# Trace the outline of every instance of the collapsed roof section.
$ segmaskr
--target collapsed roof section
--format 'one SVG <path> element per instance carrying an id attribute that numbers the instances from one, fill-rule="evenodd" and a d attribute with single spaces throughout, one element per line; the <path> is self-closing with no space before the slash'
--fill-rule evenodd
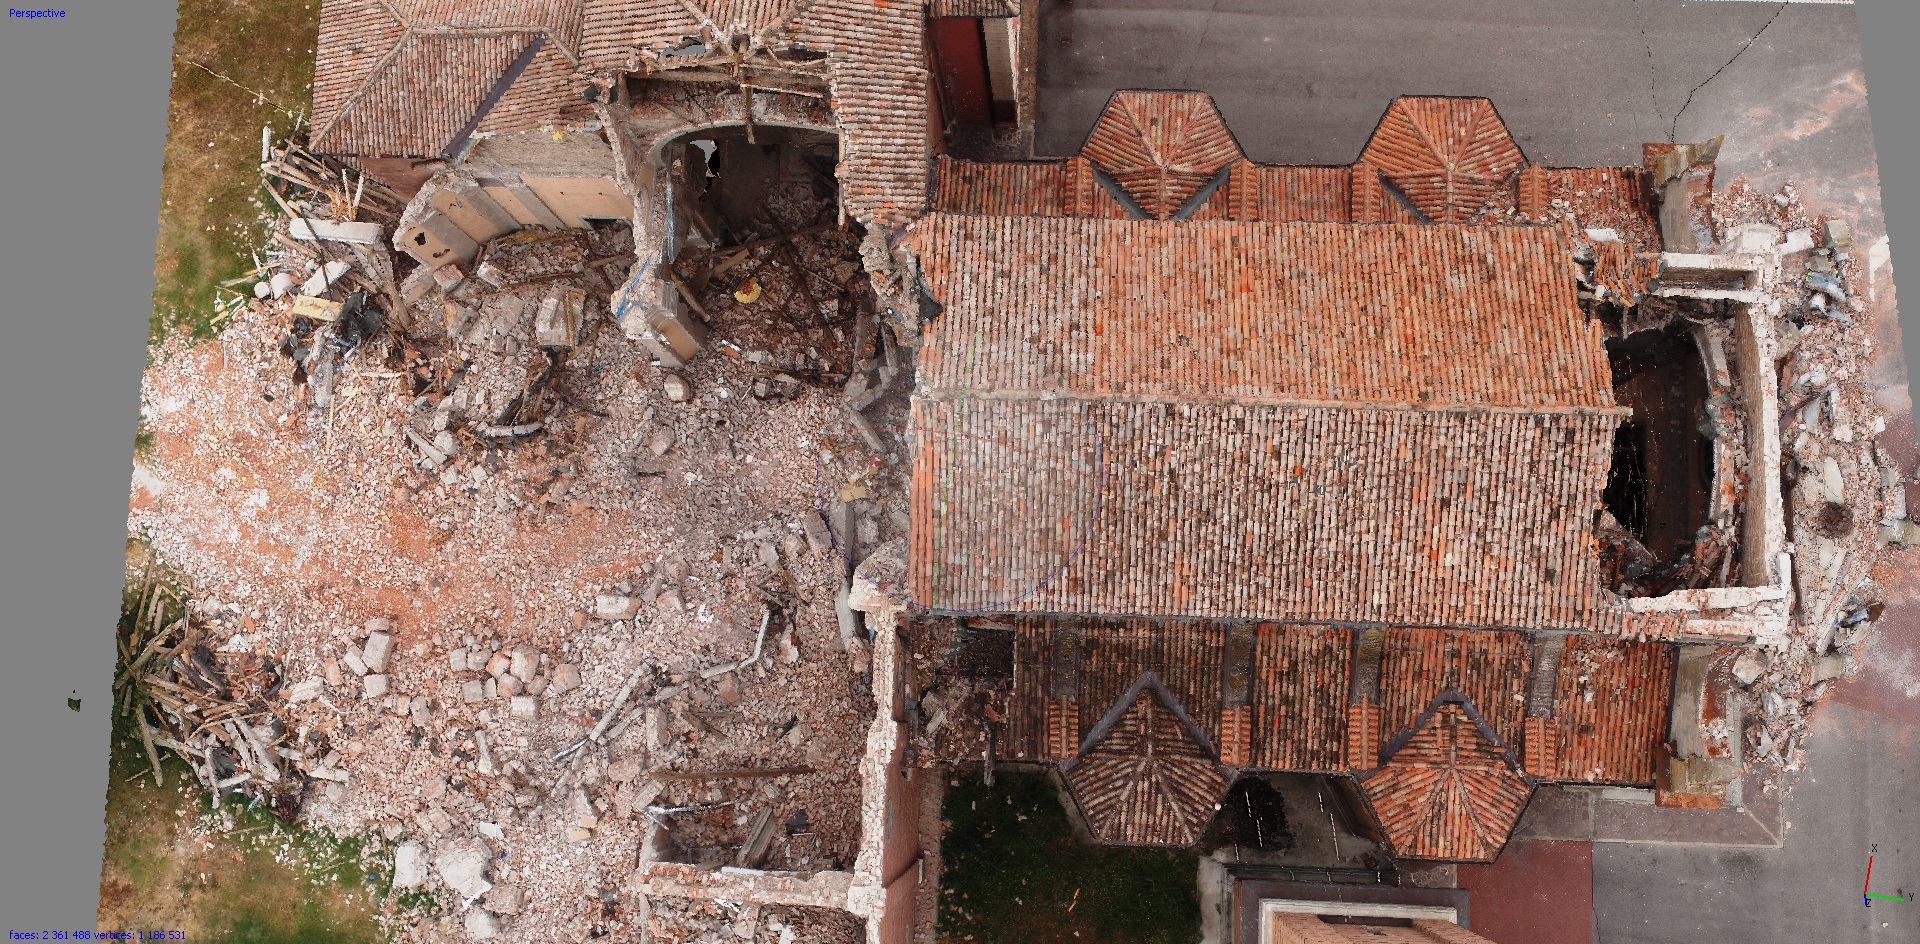
<path id="1" fill-rule="evenodd" d="M 572 90 L 583 21 L 581 0 L 520 0 L 483 4 L 458 3 L 447 0 L 322 0 L 313 98 L 312 145 L 316 151 L 345 156 L 427 158 L 445 157 L 473 133 L 520 131 L 587 116 L 586 104 Z"/>
<path id="2" fill-rule="evenodd" d="M 866 0 L 709 0 L 704 4 L 671 0 L 587 0 L 582 50 L 583 66 L 602 84 L 611 85 L 617 76 L 710 70 L 741 88 L 779 94 L 824 68 L 826 91 L 843 144 L 839 168 L 848 211 L 864 222 L 901 223 L 922 211 L 926 205 L 929 122 L 928 74 L 923 53 L 924 0 L 877 3 Z"/>

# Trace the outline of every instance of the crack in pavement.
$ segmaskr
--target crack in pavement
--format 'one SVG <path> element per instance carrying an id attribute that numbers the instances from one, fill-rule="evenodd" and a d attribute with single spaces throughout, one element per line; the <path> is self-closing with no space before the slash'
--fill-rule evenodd
<path id="1" fill-rule="evenodd" d="M 1644 26 L 1644 16 L 1639 5 L 1640 0 L 1632 0 L 1636 23 L 1642 38 L 1649 65 L 1649 101 L 1655 118 L 1661 117 L 1657 94 L 1657 68 L 1651 45 L 1651 41 Z"/>
<path id="2" fill-rule="evenodd" d="M 1677 143 L 1677 130 L 1678 122 L 1693 100 L 1695 94 L 1709 84 L 1743 55 L 1761 35 L 1765 33 L 1793 0 L 1784 0 L 1766 23 L 1748 39 L 1730 59 L 1690 91 L 1684 103 L 1674 116 L 1670 126 L 1669 143 Z"/>

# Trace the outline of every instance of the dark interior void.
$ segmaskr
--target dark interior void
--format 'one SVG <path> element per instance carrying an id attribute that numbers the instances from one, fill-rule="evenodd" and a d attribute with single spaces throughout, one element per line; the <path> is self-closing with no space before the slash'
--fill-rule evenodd
<path id="1" fill-rule="evenodd" d="M 1705 532 L 1714 478 L 1712 441 L 1703 430 L 1704 406 L 1711 392 L 1697 345 L 1681 320 L 1664 329 L 1649 330 L 1606 342 L 1616 399 L 1633 413 L 1616 431 L 1609 479 L 1603 494 L 1604 513 L 1598 531 L 1609 587 L 1629 595 L 1650 595 L 1697 585 L 1714 574 L 1724 544 Z"/>
<path id="2" fill-rule="evenodd" d="M 1208 852 L 1230 845 L 1249 850 L 1285 851 L 1294 847 L 1295 841 L 1288 827 L 1282 794 L 1269 783 L 1257 777 L 1243 777 L 1234 783 L 1200 843 L 1201 850 Z"/>
<path id="3" fill-rule="evenodd" d="M 750 138 L 744 126 L 715 130 L 690 137 L 674 146 L 672 156 L 686 161 L 681 183 L 702 213 L 692 223 L 711 243 L 732 244 L 800 229 L 837 215 L 836 138 L 828 133 L 778 127 L 756 127 Z"/>

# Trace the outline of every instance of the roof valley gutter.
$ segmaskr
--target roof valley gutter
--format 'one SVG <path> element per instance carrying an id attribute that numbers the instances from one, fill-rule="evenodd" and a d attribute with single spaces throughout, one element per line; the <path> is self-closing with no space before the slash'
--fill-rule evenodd
<path id="1" fill-rule="evenodd" d="M 463 156 L 464 147 L 486 117 L 504 96 L 513 83 L 526 69 L 544 45 L 546 38 L 544 34 L 535 36 L 525 49 L 517 56 L 478 107 L 474 115 L 441 152 L 443 158 L 450 160 Z"/>
<path id="2" fill-rule="evenodd" d="M 1203 205 L 1214 192 L 1227 182 L 1233 165 L 1229 164 L 1223 168 L 1194 194 L 1171 218 L 1175 220 L 1187 220 Z"/>
<path id="3" fill-rule="evenodd" d="M 1097 167 L 1091 167 L 1094 180 L 1113 197 L 1134 219 L 1148 220 L 1153 218 L 1118 183 L 1104 171 Z"/>

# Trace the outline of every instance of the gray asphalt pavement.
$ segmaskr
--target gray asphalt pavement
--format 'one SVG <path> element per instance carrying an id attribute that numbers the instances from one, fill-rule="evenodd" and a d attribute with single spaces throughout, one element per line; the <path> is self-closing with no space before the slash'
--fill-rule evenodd
<path id="1" fill-rule="evenodd" d="M 1402 94 L 1480 95 L 1491 98 L 1530 159 L 1563 166 L 1639 163 L 1641 143 L 1728 134 L 1722 167 L 1776 185 L 1790 168 L 1819 175 L 1805 191 L 1815 201 L 1858 208 L 1861 228 L 1879 233 L 1878 191 L 1853 9 L 1847 5 L 1629 0 L 1049 0 L 1042 5 L 1035 147 L 1039 154 L 1062 155 L 1076 151 L 1112 91 L 1128 88 L 1198 89 L 1211 93 L 1250 158 L 1277 163 L 1348 163 L 1357 156 L 1388 103 Z"/>

